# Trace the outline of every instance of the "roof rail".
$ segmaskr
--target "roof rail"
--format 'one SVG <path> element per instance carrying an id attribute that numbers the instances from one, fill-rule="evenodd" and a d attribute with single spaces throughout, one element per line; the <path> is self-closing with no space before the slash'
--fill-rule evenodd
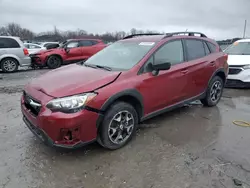
<path id="1" fill-rule="evenodd" d="M 204 34 L 199 32 L 174 32 L 172 33 L 166 33 L 166 36 L 163 38 L 171 37 L 175 35 L 183 35 L 187 34 L 189 36 L 195 36 L 195 34 L 201 35 L 199 36 L 202 37 L 206 38 L 208 37 Z"/>
<path id="2" fill-rule="evenodd" d="M 141 34 L 135 34 L 129 35 L 123 38 L 123 39 L 127 39 L 136 37 L 141 36 L 148 36 L 159 35 L 163 35 L 160 33 L 145 33 Z"/>

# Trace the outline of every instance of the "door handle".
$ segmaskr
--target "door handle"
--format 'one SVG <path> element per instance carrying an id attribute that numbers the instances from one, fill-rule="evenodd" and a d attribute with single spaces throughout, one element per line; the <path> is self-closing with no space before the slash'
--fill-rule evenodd
<path id="1" fill-rule="evenodd" d="M 188 69 L 184 69 L 180 71 L 182 72 L 180 73 L 184 74 L 187 74 L 188 73 Z"/>

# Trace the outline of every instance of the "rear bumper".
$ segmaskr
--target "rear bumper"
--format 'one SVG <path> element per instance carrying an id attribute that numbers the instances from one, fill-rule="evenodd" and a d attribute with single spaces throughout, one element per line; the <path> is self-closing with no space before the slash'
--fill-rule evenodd
<path id="1" fill-rule="evenodd" d="M 30 66 L 31 64 L 31 58 L 28 56 L 19 60 L 21 61 L 19 62 L 21 67 L 24 66 Z"/>
<path id="2" fill-rule="evenodd" d="M 230 88 L 250 88 L 250 82 L 244 82 L 240 80 L 232 79 L 227 79 L 225 87 Z"/>

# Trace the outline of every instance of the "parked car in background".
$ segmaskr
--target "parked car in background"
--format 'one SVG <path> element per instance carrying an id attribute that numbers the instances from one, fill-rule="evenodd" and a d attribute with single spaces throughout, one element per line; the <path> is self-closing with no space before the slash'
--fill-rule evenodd
<path id="1" fill-rule="evenodd" d="M 59 46 L 59 42 L 41 42 L 43 43 L 39 43 L 39 45 L 46 49 L 48 49 L 48 46 L 50 48 L 52 46 L 57 46 L 58 47 Z"/>
<path id="2" fill-rule="evenodd" d="M 68 148 L 76 148 L 97 140 L 103 147 L 114 150 L 120 148 L 129 142 L 135 134 L 138 123 L 145 120 L 178 107 L 195 100 L 201 100 L 202 104 L 209 107 L 217 105 L 221 98 L 228 71 L 227 57 L 215 41 L 208 38 L 202 33 L 183 32 L 179 33 L 132 35 L 110 45 L 97 53 L 81 64 L 70 65 L 44 74 L 26 85 L 21 100 L 21 107 L 25 122 L 31 131 L 43 141 L 52 146 Z M 68 46 L 77 46 L 79 41 L 69 41 Z"/>
<path id="3" fill-rule="evenodd" d="M 242 39 L 235 42 L 224 51 L 228 54 L 229 73 L 226 85 L 228 87 L 236 87 L 240 88 L 250 87 L 250 39 Z"/>
<path id="4" fill-rule="evenodd" d="M 24 43 L 24 45 L 28 50 L 29 54 L 32 54 L 37 52 L 41 50 L 46 50 L 46 47 L 43 47 L 37 44 L 31 43 Z"/>
<path id="5" fill-rule="evenodd" d="M 55 49 L 43 50 L 29 56 L 32 58 L 32 64 L 35 66 L 42 67 L 47 66 L 52 69 L 57 68 L 64 64 L 72 63 L 87 59 L 99 51 L 106 47 L 106 43 L 105 45 L 102 40 L 96 39 L 71 39 L 62 43 L 61 42 L 59 47 Z"/>
<path id="6" fill-rule="evenodd" d="M 19 37 L 4 36 L 0 36 L 0 69 L 2 69 L 2 71 L 8 73 L 17 71 L 19 66 L 30 66 L 31 64 L 31 59 L 30 59 L 28 50 L 24 45 L 22 41 L 21 41 Z"/>

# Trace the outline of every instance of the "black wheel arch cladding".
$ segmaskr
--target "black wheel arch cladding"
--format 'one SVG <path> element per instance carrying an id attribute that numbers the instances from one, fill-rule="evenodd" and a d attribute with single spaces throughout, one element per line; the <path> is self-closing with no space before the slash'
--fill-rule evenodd
<path id="1" fill-rule="evenodd" d="M 213 74 L 209 80 L 208 84 L 209 86 L 209 84 L 214 77 L 217 76 L 221 77 L 222 74 L 224 78 L 221 79 L 225 82 L 224 83 L 225 85 L 226 77 L 225 70 L 222 68 L 220 68 L 216 70 Z"/>
<path id="2" fill-rule="evenodd" d="M 122 102 L 122 99 L 126 97 L 127 98 L 132 97 L 130 98 L 136 99 L 140 106 L 139 111 L 140 109 L 138 116 L 140 121 L 141 115 L 142 117 L 144 113 L 143 98 L 139 91 L 135 89 L 126 89 L 128 90 L 124 90 L 108 98 L 102 106 L 100 110 L 103 113 L 99 114 L 99 115 L 96 126 L 99 127 L 103 119 L 104 115 L 104 113 L 114 102 L 119 100 L 120 98 Z M 138 111 L 138 109 L 135 110 Z"/>

